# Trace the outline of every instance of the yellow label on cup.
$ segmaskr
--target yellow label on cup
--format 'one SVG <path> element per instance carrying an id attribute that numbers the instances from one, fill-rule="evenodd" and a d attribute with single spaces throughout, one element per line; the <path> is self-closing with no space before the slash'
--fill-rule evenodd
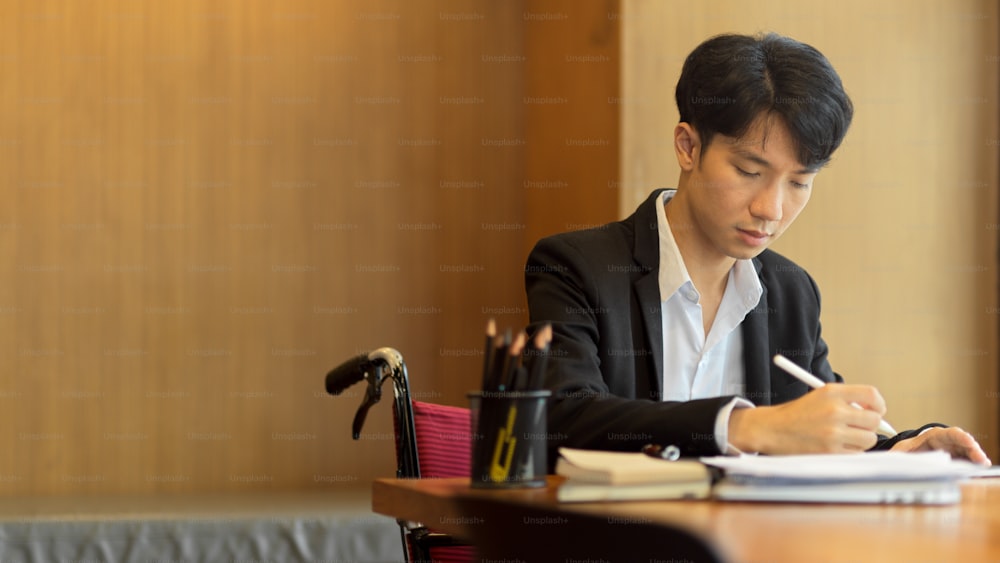
<path id="1" fill-rule="evenodd" d="M 517 408 L 513 406 L 509 409 L 506 426 L 500 429 L 497 438 L 490 470 L 490 477 L 493 482 L 502 482 L 509 479 L 510 468 L 513 457 L 515 451 L 516 439 L 513 434 L 513 428 L 517 412 Z M 503 455 L 503 450 L 506 446 L 506 455 Z"/>

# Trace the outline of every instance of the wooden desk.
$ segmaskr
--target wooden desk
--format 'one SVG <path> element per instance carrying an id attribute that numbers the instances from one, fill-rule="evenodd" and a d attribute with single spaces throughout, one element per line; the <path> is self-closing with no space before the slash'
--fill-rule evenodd
<path id="1" fill-rule="evenodd" d="M 410 480 L 378 479 L 373 485 L 373 510 L 377 513 L 417 521 L 471 542 L 487 528 L 496 533 L 497 520 L 490 521 L 492 509 L 543 509 L 555 514 L 592 514 L 604 518 L 609 539 L 619 530 L 615 525 L 648 524 L 681 529 L 707 541 L 724 560 L 741 562 L 862 561 L 892 562 L 897 561 L 945 562 L 1000 561 L 1000 479 L 978 479 L 962 484 L 963 502 L 949 506 L 774 504 L 770 503 L 728 503 L 712 501 L 658 501 L 569 504 L 555 501 L 555 488 L 562 478 L 550 475 L 548 488 L 499 490 L 470 489 L 467 478 Z M 594 553 L 592 557 L 608 560 L 607 553 Z M 662 553 L 664 562 L 671 560 L 670 553 Z M 469 501 L 476 502 L 471 512 Z"/>

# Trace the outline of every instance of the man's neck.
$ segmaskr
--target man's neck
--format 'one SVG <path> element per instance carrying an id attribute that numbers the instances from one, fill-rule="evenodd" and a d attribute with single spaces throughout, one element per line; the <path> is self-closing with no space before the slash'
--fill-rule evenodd
<path id="1" fill-rule="evenodd" d="M 720 298 L 726 287 L 729 273 L 736 261 L 734 258 L 718 253 L 700 232 L 687 211 L 682 193 L 678 192 L 665 208 L 668 224 L 692 282 L 700 294 Z"/>

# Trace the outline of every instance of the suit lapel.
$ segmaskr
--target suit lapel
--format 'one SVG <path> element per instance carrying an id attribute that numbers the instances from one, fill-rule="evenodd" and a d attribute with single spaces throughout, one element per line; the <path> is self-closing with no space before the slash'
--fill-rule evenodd
<path id="1" fill-rule="evenodd" d="M 769 352 L 770 348 L 768 324 L 768 296 L 767 287 L 761 278 L 763 291 L 759 303 L 747 316 L 742 324 L 745 367 L 745 396 L 756 405 L 770 405 L 772 401 Z M 762 265 L 757 258 L 753 262 L 759 275 Z"/>
<path id="2" fill-rule="evenodd" d="M 637 306 L 641 308 L 641 314 L 654 371 L 649 375 L 649 398 L 659 401 L 662 395 L 663 353 L 663 335 L 658 272 L 659 264 L 659 244 L 657 210 L 663 190 L 656 190 L 637 210 L 633 216 L 634 242 L 634 260 L 646 271 L 632 283 L 637 297 Z"/>
<path id="3" fill-rule="evenodd" d="M 663 338 L 661 308 L 658 278 L 655 270 L 640 278 L 633 284 L 642 310 L 642 316 L 649 349 L 653 365 L 653 371 L 649 377 L 649 399 L 660 400 L 662 395 L 663 353 Z"/>

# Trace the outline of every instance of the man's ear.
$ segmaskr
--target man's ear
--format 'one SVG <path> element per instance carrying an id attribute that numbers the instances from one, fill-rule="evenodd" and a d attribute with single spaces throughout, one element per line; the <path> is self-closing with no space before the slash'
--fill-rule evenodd
<path id="1" fill-rule="evenodd" d="M 678 163 L 682 171 L 690 171 L 695 168 L 700 157 L 701 148 L 700 139 L 697 133 L 689 123 L 681 122 L 675 127 L 674 134 L 674 143 L 675 151 Z"/>

